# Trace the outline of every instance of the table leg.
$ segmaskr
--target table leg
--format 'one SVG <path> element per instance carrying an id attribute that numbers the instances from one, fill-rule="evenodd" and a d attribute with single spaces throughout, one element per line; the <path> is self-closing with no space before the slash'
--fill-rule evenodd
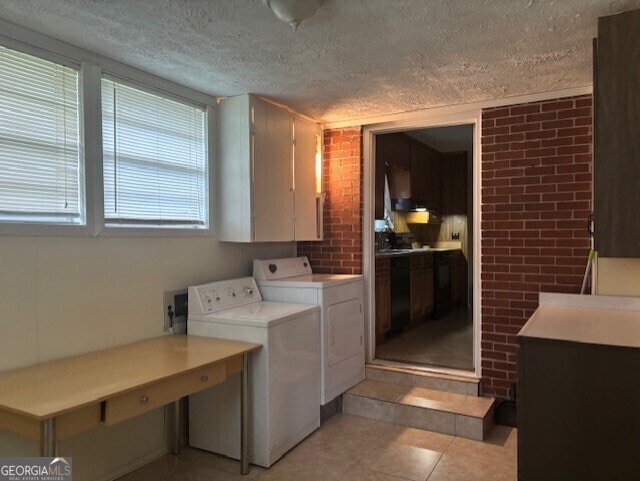
<path id="1" fill-rule="evenodd" d="M 245 353 L 243 356 L 243 366 L 241 382 L 241 451 L 240 455 L 241 465 L 241 474 L 246 475 L 249 471 L 249 425 L 250 421 L 249 414 L 249 375 L 250 353 Z"/>
<path id="2" fill-rule="evenodd" d="M 40 444 L 41 442 L 40 451 L 40 455 L 44 457 L 52 457 L 56 456 L 56 445 L 55 422 L 55 418 L 51 418 L 41 421 Z"/>
<path id="3" fill-rule="evenodd" d="M 172 448 L 171 450 L 174 455 L 180 455 L 180 399 L 171 403 L 171 430 L 172 434 L 171 436 Z"/>

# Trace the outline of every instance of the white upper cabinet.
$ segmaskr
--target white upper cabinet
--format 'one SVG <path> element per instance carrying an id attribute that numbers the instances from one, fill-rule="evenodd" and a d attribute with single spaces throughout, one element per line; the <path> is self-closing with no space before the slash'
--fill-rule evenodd
<path id="1" fill-rule="evenodd" d="M 289 241 L 294 239 L 294 227 L 293 223 L 294 213 L 293 146 L 292 116 L 267 103 L 254 100 L 252 104 L 253 130 L 252 152 L 253 176 L 252 182 L 253 188 L 253 241 Z"/>
<path id="2" fill-rule="evenodd" d="M 218 108 L 218 212 L 219 240 L 237 242 L 260 242 L 306 240 L 319 240 L 322 236 L 322 201 L 316 183 L 316 153 L 321 144 L 319 140 L 321 133 L 318 124 L 300 118 L 276 106 L 249 94 L 225 99 Z"/>
<path id="3" fill-rule="evenodd" d="M 295 240 L 322 240 L 322 217 L 323 197 L 320 193 L 322 176 L 320 159 L 322 144 L 322 133 L 318 124 L 301 118 L 294 118 L 294 188 Z"/>

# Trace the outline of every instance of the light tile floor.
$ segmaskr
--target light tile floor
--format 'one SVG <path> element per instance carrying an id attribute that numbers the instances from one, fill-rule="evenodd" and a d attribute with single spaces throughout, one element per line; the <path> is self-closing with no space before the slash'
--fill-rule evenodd
<path id="1" fill-rule="evenodd" d="M 449 315 L 437 320 L 428 320 L 413 328 L 409 328 L 392 338 L 385 341 L 376 347 L 376 358 L 391 361 L 408 363 L 416 365 L 435 366 L 469 370 L 473 370 L 473 324 L 470 310 L 463 308 L 452 311 Z"/>
<path id="2" fill-rule="evenodd" d="M 480 442 L 437 433 L 428 432 L 364 418 L 340 414 L 330 419 L 319 429 L 267 470 L 252 465 L 248 476 L 239 475 L 239 462 L 196 449 L 184 448 L 180 456 L 167 455 L 119 480 L 123 481 L 338 481 L 514 481 L 516 477 L 516 429 L 495 425 L 487 440 Z"/>

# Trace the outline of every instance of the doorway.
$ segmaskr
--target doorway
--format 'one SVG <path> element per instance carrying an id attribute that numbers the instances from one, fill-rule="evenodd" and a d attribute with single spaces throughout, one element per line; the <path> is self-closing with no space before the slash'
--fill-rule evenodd
<path id="1" fill-rule="evenodd" d="M 445 118 L 398 122 L 366 127 L 363 132 L 364 147 L 365 217 L 363 226 L 365 279 L 368 293 L 368 362 L 479 376 L 480 371 L 479 352 L 479 250 L 476 241 L 479 235 L 479 207 L 475 201 L 479 196 L 479 138 L 480 112 L 467 112 Z M 384 328 L 380 328 L 380 305 L 387 302 L 390 320 Z M 387 276 L 389 300 L 385 298 L 385 282 L 376 282 Z"/>

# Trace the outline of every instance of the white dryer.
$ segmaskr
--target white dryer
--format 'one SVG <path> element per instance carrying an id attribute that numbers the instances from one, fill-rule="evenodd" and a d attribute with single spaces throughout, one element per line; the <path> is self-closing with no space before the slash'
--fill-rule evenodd
<path id="1" fill-rule="evenodd" d="M 263 301 L 254 279 L 248 277 L 189 287 L 189 313 L 187 328 L 189 334 L 259 343 L 264 347 L 251 355 L 250 372 L 250 388 L 249 461 L 267 468 L 317 428 L 320 424 L 320 368 L 319 309 L 310 305 Z M 189 442 L 191 446 L 217 453 L 236 459 L 240 459 L 240 374 L 222 384 L 189 397 Z"/>
<path id="2" fill-rule="evenodd" d="M 253 273 L 264 299 L 272 301 L 283 301 L 318 305 L 321 309 L 321 404 L 325 405 L 344 392 L 364 379 L 365 371 L 363 298 L 364 294 L 363 277 L 359 275 L 313 273 L 307 257 L 262 260 L 254 260 Z"/>

